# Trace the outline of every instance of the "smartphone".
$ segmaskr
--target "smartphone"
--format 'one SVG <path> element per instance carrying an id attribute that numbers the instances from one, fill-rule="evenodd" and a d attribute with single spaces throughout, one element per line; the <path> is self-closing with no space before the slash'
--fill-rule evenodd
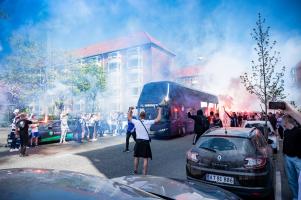
<path id="1" fill-rule="evenodd" d="M 285 110 L 286 108 L 285 103 L 283 102 L 269 102 L 269 107 L 268 105 L 269 109 L 278 109 Z"/>

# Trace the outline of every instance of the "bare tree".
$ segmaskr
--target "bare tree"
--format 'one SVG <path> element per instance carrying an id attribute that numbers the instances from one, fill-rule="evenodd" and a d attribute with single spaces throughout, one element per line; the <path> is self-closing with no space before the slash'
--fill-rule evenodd
<path id="1" fill-rule="evenodd" d="M 266 126 L 267 124 L 267 105 L 269 101 L 275 101 L 280 100 L 286 98 L 284 91 L 284 82 L 283 78 L 285 70 L 285 66 L 282 66 L 280 72 L 276 72 L 275 68 L 280 61 L 280 52 L 273 49 L 275 48 L 276 41 L 270 41 L 270 27 L 265 27 L 265 19 L 261 18 L 260 12 L 258 15 L 258 19 L 256 23 L 256 28 L 254 28 L 251 34 L 252 38 L 256 41 L 256 46 L 254 49 L 257 54 L 257 61 L 251 60 L 252 74 L 244 73 L 240 78 L 246 89 L 250 94 L 255 94 L 264 105 L 265 116 Z"/>

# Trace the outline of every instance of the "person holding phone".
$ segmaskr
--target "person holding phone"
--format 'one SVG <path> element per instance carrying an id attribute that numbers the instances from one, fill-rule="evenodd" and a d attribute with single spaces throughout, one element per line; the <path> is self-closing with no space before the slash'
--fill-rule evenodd
<path id="1" fill-rule="evenodd" d="M 283 121 L 284 132 L 283 145 L 284 164 L 286 173 L 288 178 L 288 183 L 293 195 L 293 200 L 298 199 L 298 195 L 301 200 L 301 194 L 298 194 L 298 190 L 300 191 L 300 183 L 298 186 L 298 179 L 300 174 L 301 168 L 301 129 L 297 123 L 301 124 L 301 113 L 294 108 L 288 103 L 284 102 L 285 104 L 284 112 L 285 114 L 282 119 Z"/>

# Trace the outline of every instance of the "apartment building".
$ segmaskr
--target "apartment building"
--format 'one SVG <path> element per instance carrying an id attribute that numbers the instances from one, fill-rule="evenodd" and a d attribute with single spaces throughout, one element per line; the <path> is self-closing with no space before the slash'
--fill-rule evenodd
<path id="1" fill-rule="evenodd" d="M 140 32 L 124 37 L 118 38 L 98 44 L 83 48 L 76 51 L 76 55 L 80 58 L 82 63 L 89 63 L 93 62 L 98 63 L 103 67 L 106 74 L 106 90 L 102 97 L 98 99 L 99 110 L 104 110 L 108 108 L 112 111 L 127 111 L 128 107 L 136 105 L 141 91 L 144 84 L 151 81 L 169 80 L 171 76 L 170 72 L 173 65 L 173 60 L 176 55 L 166 48 L 158 41 L 145 32 Z"/>
<path id="2" fill-rule="evenodd" d="M 174 79 L 174 81 L 187 87 L 199 90 L 205 89 L 201 86 L 203 86 L 203 81 L 205 81 L 205 79 L 202 67 L 198 65 L 193 65 L 191 66 L 186 66 L 179 69 L 173 73 Z"/>

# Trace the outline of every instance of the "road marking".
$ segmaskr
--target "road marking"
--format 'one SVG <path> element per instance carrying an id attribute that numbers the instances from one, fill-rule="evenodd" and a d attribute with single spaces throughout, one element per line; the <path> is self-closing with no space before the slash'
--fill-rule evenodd
<path id="1" fill-rule="evenodd" d="M 277 170 L 276 173 L 276 187 L 275 196 L 275 200 L 282 200 L 282 196 L 281 185 L 281 176 L 280 171 Z"/>

